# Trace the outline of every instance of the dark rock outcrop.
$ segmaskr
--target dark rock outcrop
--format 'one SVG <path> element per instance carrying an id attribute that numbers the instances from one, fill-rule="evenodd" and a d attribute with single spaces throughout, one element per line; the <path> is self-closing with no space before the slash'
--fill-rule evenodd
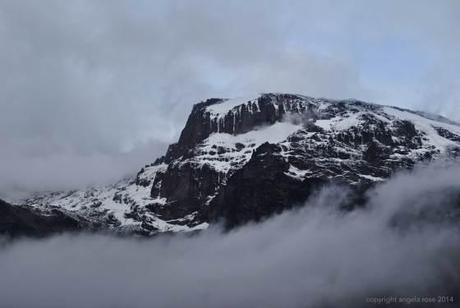
<path id="1" fill-rule="evenodd" d="M 82 220 L 78 220 L 69 216 L 58 210 L 54 210 L 45 215 L 44 213 L 32 209 L 28 207 L 18 206 L 12 205 L 0 199 L 0 234 L 6 235 L 11 237 L 24 236 L 43 236 L 56 233 L 65 232 L 71 232 L 83 230 L 87 225 L 82 223 Z"/>
<path id="2" fill-rule="evenodd" d="M 166 206 L 150 206 L 149 209 L 163 219 L 170 220 L 180 218 L 198 211 L 202 211 L 209 196 L 215 193 L 216 188 L 219 183 L 219 173 L 207 165 L 202 165 L 197 167 L 190 163 L 182 165 L 174 165 L 169 167 L 167 171 L 156 178 L 152 186 L 151 196 L 154 198 L 160 196 L 167 196 L 171 203 Z"/>
<path id="3" fill-rule="evenodd" d="M 267 143 L 265 143 L 258 148 L 248 163 L 234 174 L 221 189 L 218 195 L 213 200 L 211 204 L 211 221 L 217 221 L 222 218 L 227 228 L 230 228 L 244 224 L 251 221 L 259 221 L 272 215 L 302 204 L 306 200 L 313 190 L 319 187 L 327 181 L 325 179 L 317 178 L 310 178 L 300 181 L 288 175 L 289 167 L 289 163 L 281 156 L 276 154 L 281 152 L 279 146 Z"/>

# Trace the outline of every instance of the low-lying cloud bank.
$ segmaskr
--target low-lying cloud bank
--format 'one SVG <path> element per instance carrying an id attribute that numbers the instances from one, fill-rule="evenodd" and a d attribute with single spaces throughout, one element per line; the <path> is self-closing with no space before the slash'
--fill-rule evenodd
<path id="1" fill-rule="evenodd" d="M 98 235 L 64 235 L 42 240 L 22 240 L 0 246 L 0 303 L 2 307 L 267 307 L 369 306 L 365 298 L 372 296 L 455 296 L 455 290 L 460 290 L 460 234 L 459 230 L 460 186 L 460 166 L 438 164 L 399 175 L 370 192 L 366 208 L 346 213 L 337 209 L 347 197 L 347 191 L 337 187 L 330 187 L 318 193 L 301 209 L 285 213 L 260 224 L 247 226 L 226 234 L 215 228 L 195 236 L 168 236 L 147 240 L 122 239 Z"/>

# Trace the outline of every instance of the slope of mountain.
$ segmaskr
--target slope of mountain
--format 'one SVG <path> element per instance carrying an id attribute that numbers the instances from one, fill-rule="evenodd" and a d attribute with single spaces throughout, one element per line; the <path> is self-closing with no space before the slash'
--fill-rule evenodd
<path id="1" fill-rule="evenodd" d="M 89 226 L 83 217 L 72 217 L 59 210 L 55 209 L 46 212 L 27 207 L 12 205 L 0 199 L 0 234 L 6 234 L 11 237 L 22 236 L 43 236 L 58 232 L 68 232 L 84 230 L 88 230 L 90 226 Z"/>
<path id="2" fill-rule="evenodd" d="M 120 232 L 135 232 L 148 235 L 163 232 L 193 231 L 207 228 L 210 222 L 223 219 L 229 227 L 264 218 L 301 203 L 320 185 L 333 182 L 350 186 L 359 191 L 388 178 L 398 169 L 410 168 L 419 161 L 457 157 L 460 153 L 460 125 L 441 117 L 394 107 L 377 105 L 354 100 L 331 100 L 298 95 L 269 93 L 254 97 L 237 99 L 209 99 L 194 106 L 177 143 L 170 145 L 165 155 L 140 170 L 137 175 L 109 186 L 66 192 L 41 193 L 25 200 L 24 204 L 39 210 L 59 209 Z"/>

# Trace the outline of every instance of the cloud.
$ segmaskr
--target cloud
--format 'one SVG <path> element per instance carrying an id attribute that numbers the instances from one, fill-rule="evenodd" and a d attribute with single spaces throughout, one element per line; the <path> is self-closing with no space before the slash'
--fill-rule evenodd
<path id="1" fill-rule="evenodd" d="M 133 175 L 133 170 L 137 170 L 145 163 L 153 161 L 165 153 L 167 144 L 159 142 L 150 142 L 137 146 L 128 152 L 114 153 L 93 153 L 86 155 L 70 152 L 64 152 L 50 153 L 46 155 L 31 155 L 24 153 L 25 157 L 17 157 L 17 153 L 13 151 L 8 152 L 4 151 L 2 157 L 6 162 L 0 165 L 0 198 L 5 198 L 12 202 L 19 202 L 29 195 L 31 191 L 49 191 L 70 190 L 91 185 L 105 185 L 112 184 L 124 177 Z"/>
<path id="2" fill-rule="evenodd" d="M 370 3 L 366 1 L 221 1 L 198 0 L 193 2 L 173 1 L 81 1 L 69 3 L 54 0 L 46 1 L 0 1 L 0 169 L 15 169 L 27 188 L 34 189 L 43 181 L 59 186 L 62 180 L 54 176 L 56 167 L 51 157 L 66 155 L 69 183 L 91 183 L 91 177 L 74 179 L 71 175 L 79 173 L 79 164 L 70 162 L 90 160 L 93 155 L 107 157 L 106 164 L 110 163 L 112 172 L 106 176 L 104 164 L 93 164 L 93 169 L 103 181 L 114 180 L 126 172 L 114 158 L 125 152 L 154 143 L 170 143 L 176 140 L 193 103 L 208 97 L 233 97 L 256 92 L 281 91 L 336 98 L 355 98 L 434 111 L 459 119 L 456 87 L 459 79 L 458 32 L 460 16 L 457 1 L 417 1 Z M 30 157 L 46 165 L 33 183 L 27 179 L 23 166 L 30 165 Z M 1 182 L 9 182 L 8 176 L 3 174 Z M 138 160 L 138 167 L 148 162 Z"/>
<path id="3" fill-rule="evenodd" d="M 4 242 L 0 249 L 0 303 L 5 306 L 26 307 L 154 307 L 277 307 L 348 306 L 353 307 L 368 306 L 365 298 L 375 296 L 454 296 L 460 285 L 458 270 L 460 251 L 460 237 L 458 221 L 451 220 L 445 214 L 456 213 L 452 205 L 459 201 L 460 183 L 460 169 L 458 165 L 443 165 L 437 164 L 398 175 L 371 191 L 365 208 L 346 213 L 337 210 L 348 197 L 347 190 L 339 187 L 329 187 L 313 196 L 302 209 L 284 213 L 260 224 L 249 225 L 228 233 L 222 233 L 217 229 L 212 229 L 194 236 L 173 235 L 144 240 L 96 235 L 63 235 L 41 240 L 21 240 L 13 242 Z"/>

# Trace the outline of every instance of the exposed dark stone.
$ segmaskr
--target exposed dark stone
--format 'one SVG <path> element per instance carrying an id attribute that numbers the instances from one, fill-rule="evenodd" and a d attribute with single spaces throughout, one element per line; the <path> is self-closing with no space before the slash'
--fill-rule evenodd
<path id="1" fill-rule="evenodd" d="M 303 181 L 297 180 L 285 174 L 289 168 L 289 164 L 279 156 L 273 154 L 281 150 L 275 145 L 266 143 L 258 148 L 251 159 L 242 169 L 237 171 L 228 181 L 226 186 L 222 187 L 221 191 L 212 202 L 211 207 L 213 211 L 210 218 L 214 220 L 224 219 L 227 228 L 231 228 L 252 221 L 259 221 L 272 215 L 301 204 L 305 201 L 314 189 L 324 182 L 323 180 L 314 178 Z"/>
<path id="2" fill-rule="evenodd" d="M 388 154 L 386 148 L 382 146 L 377 142 L 373 141 L 370 141 L 367 148 L 363 154 L 363 158 L 369 163 L 374 165 L 378 165 L 381 164 L 382 160 L 388 158 Z"/>
<path id="3" fill-rule="evenodd" d="M 240 151 L 245 147 L 244 144 L 240 143 L 236 143 L 235 146 L 238 151 Z"/>
<path id="4" fill-rule="evenodd" d="M 77 220 L 69 216 L 58 210 L 54 210 L 47 215 L 33 210 L 32 208 L 12 205 L 0 200 L 0 234 L 4 234 L 12 237 L 21 236 L 43 236 L 55 233 L 78 231 L 88 227 L 81 218 Z"/>
<path id="5" fill-rule="evenodd" d="M 206 164 L 198 166 L 188 163 L 184 164 L 171 166 L 164 174 L 155 179 L 151 194 L 154 198 L 159 196 L 168 198 L 168 204 L 164 206 L 150 206 L 149 209 L 159 215 L 164 219 L 169 220 L 179 218 L 201 209 L 209 196 L 214 194 L 220 180 L 220 174 Z"/>
<path id="6" fill-rule="evenodd" d="M 151 184 L 149 180 L 146 179 L 141 177 L 141 176 L 145 171 L 145 169 L 143 168 L 137 173 L 135 181 L 136 185 L 143 186 L 143 187 L 147 187 Z M 157 163 L 162 163 L 160 162 L 159 162 Z"/>
<path id="7" fill-rule="evenodd" d="M 438 133 L 441 136 L 452 141 L 456 142 L 460 144 L 460 136 L 449 131 L 448 130 L 441 127 L 438 127 L 434 126 L 434 128 Z"/>

